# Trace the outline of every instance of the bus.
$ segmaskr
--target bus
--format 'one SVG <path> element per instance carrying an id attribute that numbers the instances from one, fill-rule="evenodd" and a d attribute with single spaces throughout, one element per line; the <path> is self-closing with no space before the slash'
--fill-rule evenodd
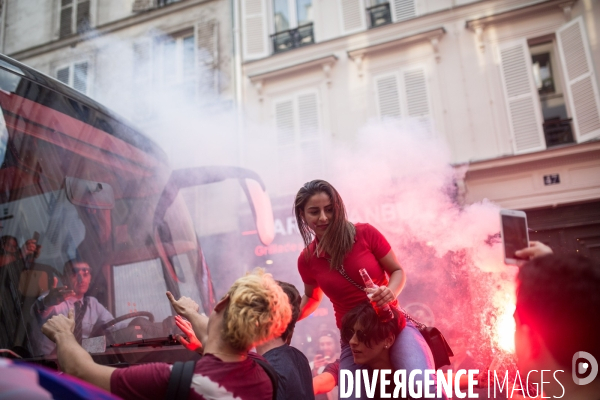
<path id="1" fill-rule="evenodd" d="M 269 245 L 275 235 L 270 201 L 261 178 L 252 171 L 237 167 L 200 167 L 172 171 L 165 153 L 151 140 L 108 109 L 64 84 L 7 57 L 0 55 L 0 305 L 0 349 L 28 360 L 51 364 L 56 361 L 55 351 L 45 349 L 41 328 L 44 319 L 38 308 L 48 293 L 66 285 L 65 264 L 70 260 L 82 260 L 90 266 L 91 281 L 85 295 L 96 299 L 110 314 L 112 319 L 90 329 L 91 333 L 81 343 L 92 355 L 96 362 L 107 365 L 126 365 L 156 361 L 171 362 L 199 357 L 177 344 L 173 337 L 178 331 L 174 323 L 174 313 L 164 293 L 168 290 L 176 296 L 189 296 L 200 305 L 200 312 L 210 313 L 215 303 L 213 283 L 189 209 L 182 197 L 182 190 L 231 179 L 239 182 L 253 216 L 257 235 L 263 244 Z"/>

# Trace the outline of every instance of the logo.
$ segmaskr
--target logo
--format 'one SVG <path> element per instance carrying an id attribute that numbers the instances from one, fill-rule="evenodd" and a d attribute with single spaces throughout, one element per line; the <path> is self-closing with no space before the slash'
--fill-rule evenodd
<path id="1" fill-rule="evenodd" d="M 572 375 L 574 382 L 578 385 L 586 385 L 592 382 L 596 377 L 598 373 L 598 362 L 591 354 L 584 351 L 579 351 L 573 355 L 572 362 Z"/>

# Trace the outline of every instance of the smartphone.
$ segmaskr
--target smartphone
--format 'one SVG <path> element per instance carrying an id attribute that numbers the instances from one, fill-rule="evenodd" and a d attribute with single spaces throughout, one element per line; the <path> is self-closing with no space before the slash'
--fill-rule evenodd
<path id="1" fill-rule="evenodd" d="M 527 259 L 515 256 L 516 251 L 529 247 L 529 240 L 528 235 L 527 220 L 525 212 L 521 211 L 502 209 L 500 213 L 501 220 L 502 238 L 504 250 L 504 259 L 506 264 L 519 264 Z"/>

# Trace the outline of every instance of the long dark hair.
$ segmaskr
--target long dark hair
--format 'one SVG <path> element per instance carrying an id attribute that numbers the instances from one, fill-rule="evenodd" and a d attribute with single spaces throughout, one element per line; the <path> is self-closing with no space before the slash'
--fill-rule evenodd
<path id="1" fill-rule="evenodd" d="M 393 319 L 387 322 L 381 322 L 375 310 L 370 302 L 362 302 L 343 316 L 341 323 L 341 331 L 343 332 L 347 329 L 353 330 L 357 323 L 362 327 L 361 329 L 366 336 L 365 345 L 371 349 L 373 343 L 377 344 L 385 340 L 388 336 L 393 335 L 396 340 L 400 333 L 404 328 L 406 324 L 406 318 L 394 307 L 390 307 L 394 315 Z M 343 334 L 341 339 L 347 344 Z"/>
<path id="2" fill-rule="evenodd" d="M 314 180 L 305 184 L 297 193 L 294 204 L 294 211 L 299 230 L 302 236 L 306 250 L 305 255 L 307 258 L 311 256 L 308 251 L 308 247 L 313 239 L 314 233 L 308 226 L 303 217 L 305 205 L 311 197 L 319 193 L 325 193 L 330 199 L 333 209 L 333 218 L 323 236 L 319 242 L 317 250 L 320 252 L 326 252 L 331 258 L 329 262 L 332 269 L 338 268 L 342 265 L 344 258 L 350 251 L 354 243 L 356 231 L 355 227 L 352 223 L 348 221 L 345 207 L 340 195 L 332 185 L 323 180 Z"/>

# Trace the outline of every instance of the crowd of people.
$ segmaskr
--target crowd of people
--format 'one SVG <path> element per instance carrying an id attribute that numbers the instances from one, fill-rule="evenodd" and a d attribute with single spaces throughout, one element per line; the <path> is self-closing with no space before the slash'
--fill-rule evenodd
<path id="1" fill-rule="evenodd" d="M 182 332 L 177 338 L 185 347 L 203 355 L 193 366 L 189 383 L 183 383 L 183 399 L 325 399 L 338 398 L 330 391 L 338 384 L 340 370 L 430 370 L 435 369 L 431 350 L 415 324 L 405 316 L 396 299 L 406 283 L 406 274 L 385 237 L 373 225 L 349 222 L 342 198 L 332 185 L 322 179 L 305 183 L 295 198 L 294 212 L 305 246 L 298 259 L 298 270 L 304 286 L 300 293 L 292 284 L 275 280 L 272 275 L 260 269 L 236 280 L 208 317 L 198 312 L 199 306 L 189 297 L 176 298 L 168 291 L 166 296 L 177 315 L 175 322 Z M 596 337 L 600 327 L 600 266 L 585 257 L 574 255 L 554 255 L 549 247 L 539 242 L 531 242 L 531 246 L 517 253 L 529 261 L 520 267 L 517 278 L 516 323 L 516 352 L 519 369 L 524 374 L 546 370 L 563 370 L 576 375 L 574 354 L 583 351 L 600 361 L 600 343 Z M 92 297 L 86 295 L 89 286 L 90 266 L 82 260 L 71 260 L 65 266 L 66 288 L 51 287 L 48 295 L 39 299 L 34 310 L 44 323 L 42 329 L 49 346 L 55 346 L 59 365 L 64 372 L 122 398 L 155 399 L 169 397 L 175 368 L 165 363 L 145 364 L 118 369 L 97 364 L 81 346 L 82 338 L 89 337 L 97 326 L 113 319 L 112 315 Z M 310 362 L 302 352 L 290 345 L 296 323 L 309 315 L 319 306 L 324 294 L 332 301 L 338 333 L 324 331 L 319 336 L 319 354 Z M 600 399 L 600 378 L 582 386 L 568 378 L 543 387 L 546 395 L 574 399 Z M 457 351 L 451 368 L 462 368 L 469 361 L 466 351 Z M 414 385 L 429 386 L 429 392 L 437 394 L 435 380 L 428 381 L 422 374 Z M 366 269 L 377 288 L 365 288 L 359 269 Z M 388 306 L 393 318 L 382 319 L 379 310 Z M 3 239 L 9 250 L 17 245 Z M 16 367 L 0 364 L 0 370 Z M 360 398 L 368 398 L 364 387 Z M 443 392 L 435 398 L 445 399 Z"/>

